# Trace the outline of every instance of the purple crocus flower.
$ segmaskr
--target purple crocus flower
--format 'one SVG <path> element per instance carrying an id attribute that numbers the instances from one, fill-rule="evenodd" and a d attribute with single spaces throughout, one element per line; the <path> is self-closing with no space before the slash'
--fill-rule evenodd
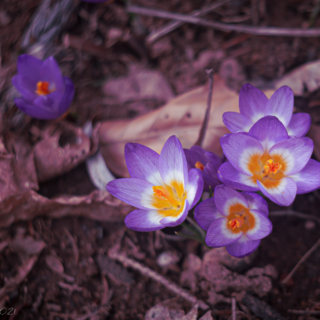
<path id="1" fill-rule="evenodd" d="M 25 54 L 19 56 L 17 64 L 18 74 L 12 78 L 12 83 L 22 96 L 14 100 L 17 107 L 25 113 L 34 118 L 46 120 L 50 120 L 58 118 L 66 113 L 73 99 L 74 93 L 74 86 L 71 80 L 67 77 L 63 77 L 61 73 L 58 65 L 52 56 L 44 61 L 42 61 L 32 56 Z"/>
<path id="2" fill-rule="evenodd" d="M 160 155 L 149 148 L 140 144 L 134 143 L 128 143 L 125 148 L 125 156 L 128 170 L 132 178 L 127 178 L 115 180 L 108 183 L 107 190 L 113 195 L 123 201 L 133 206 L 139 208 L 129 214 L 125 219 L 125 223 L 128 228 L 137 231 L 152 231 L 181 224 L 185 219 L 189 210 L 195 206 L 199 200 L 201 196 L 203 188 L 203 180 L 201 175 L 195 168 L 188 171 L 186 159 L 180 142 L 176 136 L 171 136 L 165 143 Z"/>
<path id="3" fill-rule="evenodd" d="M 261 239 L 269 235 L 272 230 L 272 225 L 268 217 L 268 206 L 265 200 L 260 196 L 254 193 L 239 192 L 225 185 L 218 185 L 214 191 L 214 197 L 201 202 L 195 209 L 195 219 L 202 229 L 207 230 L 206 240 L 206 244 L 211 247 L 221 247 L 226 246 L 227 251 L 233 256 L 240 258 L 249 255 L 259 246 Z"/>
<path id="4" fill-rule="evenodd" d="M 287 131 L 283 124 L 275 117 L 271 116 L 267 116 L 255 123 L 248 133 L 227 134 L 219 140 L 224 153 L 229 162 L 222 164 L 218 171 L 218 176 L 222 182 L 236 189 L 247 191 L 260 191 L 267 197 L 274 202 L 283 206 L 287 206 L 291 204 L 295 198 L 296 194 L 306 193 L 314 190 L 320 188 L 320 163 L 314 160 L 310 159 L 313 151 L 313 144 L 312 140 L 306 137 L 298 138 L 289 138 Z"/>
<path id="5" fill-rule="evenodd" d="M 284 86 L 275 91 L 271 98 L 269 100 L 262 91 L 249 84 L 245 84 L 241 89 L 239 95 L 239 105 L 240 113 L 232 112 L 227 112 L 223 114 L 223 121 L 226 126 L 232 133 L 243 132 L 248 132 L 255 122 L 267 115 L 276 116 L 283 124 L 286 128 L 289 136 L 296 137 L 300 137 L 305 136 L 309 129 L 311 124 L 311 118 L 309 114 L 305 113 L 301 113 L 293 114 L 294 96 L 291 88 Z"/>
<path id="6" fill-rule="evenodd" d="M 209 191 L 209 186 L 211 186 L 212 190 L 218 185 L 221 184 L 220 180 L 218 179 L 217 172 L 218 169 L 222 163 L 221 158 L 212 152 L 208 152 L 198 146 L 194 146 L 189 149 L 184 149 L 188 166 L 189 169 L 194 168 L 198 169 L 202 175 L 204 182 L 204 191 Z"/>

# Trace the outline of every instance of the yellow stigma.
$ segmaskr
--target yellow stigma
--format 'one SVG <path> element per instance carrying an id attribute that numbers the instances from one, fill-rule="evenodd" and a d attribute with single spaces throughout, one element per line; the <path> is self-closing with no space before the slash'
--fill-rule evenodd
<path id="1" fill-rule="evenodd" d="M 238 216 L 235 217 L 235 218 L 229 221 L 229 224 L 230 228 L 235 229 L 237 228 L 241 228 L 243 224 L 244 221 L 242 217 Z"/>
<path id="2" fill-rule="evenodd" d="M 37 93 L 39 95 L 46 95 L 52 92 L 52 91 L 49 90 L 49 84 L 50 83 L 46 82 L 39 81 L 37 84 L 37 90 L 34 92 Z"/>
<path id="3" fill-rule="evenodd" d="M 202 172 L 204 169 L 204 165 L 200 162 L 198 160 L 195 164 L 195 168 L 200 169 Z"/>
<path id="4" fill-rule="evenodd" d="M 274 163 L 272 159 L 268 159 L 270 160 L 267 160 L 265 165 L 264 166 L 264 170 L 265 174 L 274 173 L 274 174 L 278 172 L 282 167 L 282 165 L 278 163 Z"/>

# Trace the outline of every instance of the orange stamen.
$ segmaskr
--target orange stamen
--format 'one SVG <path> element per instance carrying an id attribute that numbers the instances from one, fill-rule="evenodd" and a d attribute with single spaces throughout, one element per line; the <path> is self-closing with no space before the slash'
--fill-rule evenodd
<path id="1" fill-rule="evenodd" d="M 200 162 L 198 160 L 195 164 L 195 168 L 200 169 L 202 171 L 203 171 L 205 166 Z"/>
<path id="2" fill-rule="evenodd" d="M 34 92 L 37 93 L 39 95 L 46 95 L 52 92 L 52 91 L 49 90 L 49 84 L 50 83 L 46 82 L 39 81 L 37 84 L 37 90 Z"/>
<path id="3" fill-rule="evenodd" d="M 278 172 L 282 167 L 282 165 L 278 163 L 273 163 L 273 160 L 271 159 L 269 159 L 264 166 L 264 168 L 265 174 L 274 173 L 274 174 Z"/>
<path id="4" fill-rule="evenodd" d="M 238 216 L 238 217 L 235 218 L 229 221 L 229 226 L 233 229 L 240 228 L 243 224 L 244 221 L 243 218 Z"/>

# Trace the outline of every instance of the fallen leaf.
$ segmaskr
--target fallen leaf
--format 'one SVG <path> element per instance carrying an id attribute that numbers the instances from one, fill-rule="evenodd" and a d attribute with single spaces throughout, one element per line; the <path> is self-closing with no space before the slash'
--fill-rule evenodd
<path id="1" fill-rule="evenodd" d="M 62 263 L 58 257 L 54 255 L 47 255 L 45 259 L 48 267 L 54 272 L 58 273 L 62 273 L 64 272 L 64 268 Z"/>
<path id="2" fill-rule="evenodd" d="M 312 124 L 309 131 L 307 135 L 313 140 L 314 144 L 314 154 L 317 159 L 320 160 L 320 126 Z"/>
<path id="3" fill-rule="evenodd" d="M 132 210 L 132 207 L 111 196 L 107 191 L 97 190 L 85 196 L 61 196 L 53 199 L 49 199 L 33 191 L 29 191 L 8 197 L 0 203 L 0 227 L 7 227 L 16 221 L 25 220 L 30 220 L 41 215 L 54 218 L 60 218 L 66 216 L 80 216 L 98 221 L 119 222 L 123 221 L 124 217 Z"/>
<path id="4" fill-rule="evenodd" d="M 50 125 L 41 132 L 42 138 L 34 147 L 34 153 L 36 169 L 39 182 L 42 182 L 53 178 L 69 171 L 85 160 L 87 157 L 95 152 L 97 148 L 95 140 L 91 141 L 82 130 L 81 128 L 73 126 L 72 124 L 63 121 L 58 123 Z M 94 138 L 98 137 L 96 132 L 95 132 Z"/>
<path id="5" fill-rule="evenodd" d="M 157 71 L 144 69 L 137 65 L 131 65 L 128 76 L 115 79 L 111 79 L 106 82 L 103 87 L 103 91 L 107 97 L 104 99 L 104 103 L 111 104 L 115 103 L 147 99 L 155 99 L 166 102 L 167 101 L 174 97 L 172 89 L 162 74 Z"/>
<path id="6" fill-rule="evenodd" d="M 4 138 L 0 137 L 0 170 L 1 174 L 0 187 L 0 201 L 9 196 L 32 189 L 36 190 L 38 189 L 38 185 L 31 145 L 27 141 L 24 137 L 7 132 Z M 3 140 L 7 143 L 5 147 Z"/>
<path id="7" fill-rule="evenodd" d="M 281 79 L 275 82 L 275 88 L 277 89 L 285 85 L 289 86 L 293 91 L 294 95 L 302 96 L 306 87 L 310 93 L 320 88 L 320 60 L 316 60 L 318 61 L 311 62 L 303 65 L 282 77 Z"/>
<path id="8" fill-rule="evenodd" d="M 176 135 L 180 140 L 184 148 L 190 148 L 197 141 L 207 106 L 208 89 L 206 85 L 197 88 L 173 99 L 163 107 L 147 114 L 131 120 L 107 121 L 102 123 L 100 129 L 100 144 L 101 152 L 109 169 L 119 176 L 129 176 L 126 166 L 124 156 L 124 147 L 126 143 L 131 142 L 140 143 L 147 146 L 159 153 L 167 139 L 172 135 Z M 222 114 L 227 111 L 232 111 L 239 112 L 238 105 L 238 94 L 230 90 L 218 76 L 215 76 L 214 83 L 211 112 L 208 126 L 203 145 L 206 150 L 214 152 L 219 155 L 223 155 L 219 142 L 220 137 L 229 132 L 224 125 L 222 121 Z"/>
<path id="9" fill-rule="evenodd" d="M 214 320 L 212 316 L 211 311 L 209 311 L 203 315 L 199 320 Z"/>

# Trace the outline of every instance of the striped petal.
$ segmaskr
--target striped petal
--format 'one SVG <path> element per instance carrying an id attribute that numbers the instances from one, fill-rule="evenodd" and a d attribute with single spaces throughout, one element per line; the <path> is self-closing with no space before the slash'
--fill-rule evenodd
<path id="1" fill-rule="evenodd" d="M 225 125 L 232 133 L 245 132 L 249 131 L 253 123 L 250 119 L 250 118 L 245 117 L 243 114 L 234 112 L 225 112 L 222 117 L 223 122 Z"/>
<path id="2" fill-rule="evenodd" d="M 310 192 L 320 188 L 320 164 L 317 160 L 310 159 L 305 167 L 299 172 L 290 176 L 295 182 L 297 186 L 297 194 L 302 194 Z"/>
<path id="3" fill-rule="evenodd" d="M 152 205 L 153 199 L 153 191 L 152 186 L 153 186 L 150 182 L 138 179 L 132 178 L 126 178 L 114 180 L 108 183 L 106 187 L 108 192 L 119 199 L 131 205 L 140 209 L 155 209 Z"/>
<path id="4" fill-rule="evenodd" d="M 215 204 L 214 198 L 210 198 L 205 200 L 198 205 L 195 210 L 195 214 L 194 218 L 201 228 L 207 231 L 213 221 L 219 218 L 223 217 L 218 211 Z"/>
<path id="5" fill-rule="evenodd" d="M 136 178 L 148 181 L 154 185 L 163 185 L 162 179 L 159 170 L 159 161 L 160 155 L 151 149 L 147 147 L 137 143 L 127 143 L 125 147 L 125 156 L 128 169 L 129 173 L 132 178 Z"/>
<path id="6" fill-rule="evenodd" d="M 288 125 L 291 119 L 293 111 L 294 100 L 294 96 L 292 90 L 287 86 L 283 86 L 276 91 L 269 100 L 266 106 L 266 114 L 264 115 L 270 115 L 275 116 L 286 126 Z"/>
<path id="7" fill-rule="evenodd" d="M 199 201 L 203 191 L 203 185 L 204 187 L 203 179 L 201 173 L 199 173 L 197 169 L 192 169 L 189 171 L 188 178 L 188 182 L 186 187 L 187 199 L 190 205 L 190 209 L 194 207 L 198 202 Z"/>
<path id="8" fill-rule="evenodd" d="M 250 192 L 259 191 L 257 184 L 253 181 L 251 176 L 246 175 L 240 172 L 235 168 L 234 168 L 230 162 L 226 162 L 221 165 L 218 171 L 218 176 L 221 182 L 235 189 L 246 191 Z"/>
<path id="9" fill-rule="evenodd" d="M 310 128 L 311 124 L 311 117 L 309 114 L 305 113 L 295 113 L 297 114 L 293 114 L 291 119 L 287 127 L 288 134 L 293 137 L 302 137 L 306 135 Z"/>
<path id="10" fill-rule="evenodd" d="M 253 217 L 254 217 L 255 223 L 254 228 L 250 229 L 247 233 L 247 237 L 251 240 L 258 240 L 263 238 L 269 235 L 272 231 L 272 224 L 270 220 L 262 213 L 256 210 L 251 209 L 250 212 Z"/>
<path id="11" fill-rule="evenodd" d="M 257 181 L 258 187 L 259 185 L 260 190 L 264 195 L 277 204 L 281 206 L 288 206 L 294 201 L 297 191 L 297 186 L 293 179 L 286 177 L 281 179 L 279 184 L 275 187 L 272 187 L 268 188 L 259 181 Z"/>
<path id="12" fill-rule="evenodd" d="M 220 138 L 220 142 L 223 152 L 232 165 L 239 171 L 244 174 L 253 175 L 249 169 L 249 165 L 251 160 L 253 156 L 261 157 L 263 154 L 263 148 L 260 142 L 253 138 L 245 134 L 240 133 L 236 134 L 228 134 Z"/>
<path id="13" fill-rule="evenodd" d="M 247 237 L 243 235 L 238 241 L 231 244 L 227 246 L 226 247 L 227 252 L 231 255 L 238 258 L 242 258 L 249 255 L 257 249 L 260 244 L 261 240 L 251 240 L 247 238 Z"/>
<path id="14" fill-rule="evenodd" d="M 245 207 L 248 208 L 248 203 L 246 199 L 240 193 L 233 189 L 227 186 L 223 185 L 218 185 L 214 190 L 214 199 L 217 209 L 219 213 L 224 216 L 228 216 L 230 213 L 230 207 L 236 204 L 240 204 Z"/>
<path id="15" fill-rule="evenodd" d="M 186 159 L 182 146 L 179 140 L 176 136 L 171 136 L 165 143 L 160 155 L 159 164 L 159 168 L 160 174 L 164 183 L 168 185 L 172 185 L 175 181 L 177 183 L 181 183 L 185 186 L 188 180 L 188 171 Z"/>
<path id="16" fill-rule="evenodd" d="M 173 227 L 181 224 L 186 218 L 190 209 L 190 205 L 189 205 L 188 201 L 185 201 L 185 204 L 183 209 L 181 213 L 177 216 L 176 217 L 172 216 L 168 216 L 161 219 L 160 222 L 163 226 L 168 227 Z"/>
<path id="17" fill-rule="evenodd" d="M 271 148 L 269 152 L 270 156 L 282 159 L 284 166 L 281 171 L 286 175 L 294 174 L 298 172 L 303 169 L 309 160 L 312 154 L 313 150 L 313 142 L 310 138 L 305 137 L 301 138 L 292 138 L 278 143 Z"/>
<path id="18" fill-rule="evenodd" d="M 259 195 L 255 193 L 251 192 L 250 193 L 246 192 L 242 192 L 241 194 L 247 201 L 249 205 L 249 209 L 251 209 L 259 211 L 265 215 L 267 217 L 269 213 L 268 206 L 268 205 L 265 199 Z"/>
<path id="19" fill-rule="evenodd" d="M 249 136 L 253 137 L 258 140 L 262 144 L 264 151 L 268 152 L 271 147 L 277 143 L 281 141 L 285 140 L 289 138 L 287 131 L 285 127 L 276 117 L 272 116 L 268 116 L 262 118 L 253 125 L 248 134 Z"/>
<path id="20" fill-rule="evenodd" d="M 266 107 L 268 100 L 264 93 L 257 88 L 249 84 L 245 84 L 241 89 L 239 95 L 239 105 L 240 113 L 249 119 L 254 123 L 266 115 Z"/>
<path id="21" fill-rule="evenodd" d="M 140 231 L 144 232 L 153 231 L 165 228 L 165 226 L 159 222 L 163 219 L 163 216 L 159 215 L 158 211 L 154 210 L 144 210 L 138 209 L 133 211 L 127 215 L 124 222 L 128 228 L 133 230 L 136 231 Z"/>
<path id="22" fill-rule="evenodd" d="M 238 233 L 231 233 L 227 226 L 228 223 L 227 218 L 223 217 L 224 218 L 220 218 L 213 221 L 208 229 L 207 234 L 205 241 L 208 246 L 211 247 L 219 247 L 226 246 L 240 239 L 243 233 L 242 231 Z"/>

